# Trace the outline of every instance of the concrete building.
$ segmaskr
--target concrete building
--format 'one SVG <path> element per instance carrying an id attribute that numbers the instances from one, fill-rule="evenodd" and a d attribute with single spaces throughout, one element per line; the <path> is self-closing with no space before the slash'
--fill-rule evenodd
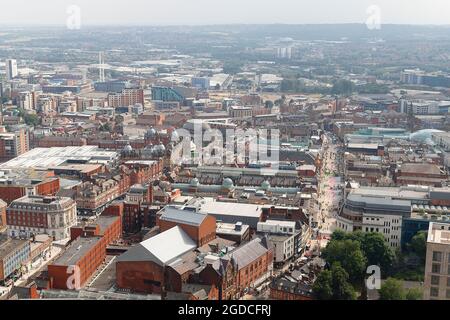
<path id="1" fill-rule="evenodd" d="M 25 153 L 29 150 L 29 135 L 27 131 L 23 130 L 19 130 L 15 132 L 8 132 L 0 133 L 0 159 L 4 161 L 5 160 L 9 160 L 19 156 Z"/>
<path id="2" fill-rule="evenodd" d="M 253 110 L 251 107 L 235 106 L 231 106 L 229 109 L 229 113 L 230 117 L 235 118 L 251 118 L 253 115 Z"/>
<path id="3" fill-rule="evenodd" d="M 272 244 L 274 248 L 274 262 L 277 264 L 282 264 L 301 252 L 302 248 L 300 235 L 301 231 L 296 229 L 296 221 L 289 221 L 267 220 L 267 221 L 258 223 L 257 233 L 266 235 L 268 239 Z"/>
<path id="4" fill-rule="evenodd" d="M 390 246 L 395 248 L 400 247 L 402 230 L 401 229 L 403 218 L 411 217 L 411 201 L 405 200 L 395 200 L 391 198 L 371 196 L 363 196 L 350 193 L 347 198 L 343 207 L 337 219 L 337 228 L 347 232 L 359 231 L 366 232 L 377 232 L 383 234 L 386 241 Z"/>
<path id="5" fill-rule="evenodd" d="M 25 196 L 13 201 L 7 209 L 7 216 L 8 234 L 12 237 L 24 237 L 28 238 L 36 234 L 47 234 L 51 236 L 56 240 L 62 240 L 70 237 L 70 228 L 76 224 L 77 218 L 76 202 L 70 198 L 64 197 L 32 196 Z"/>
<path id="6" fill-rule="evenodd" d="M 427 249 L 425 270 L 424 291 L 424 300 L 450 300 L 450 225 L 441 223 L 431 222 L 429 228 L 427 242 Z"/>
<path id="7" fill-rule="evenodd" d="M 0 237 L 0 284 L 5 285 L 14 273 L 21 270 L 21 268 L 25 266 L 30 258 L 31 250 L 30 241 L 26 240 L 12 239 L 4 237 Z"/>
<path id="8" fill-rule="evenodd" d="M 137 104 L 144 105 L 145 101 L 144 100 L 144 89 L 125 89 L 120 93 L 110 93 L 108 96 L 108 106 L 113 108 L 133 106 Z"/>
<path id="9" fill-rule="evenodd" d="M 18 75 L 17 60 L 13 59 L 10 59 L 6 60 L 6 79 L 9 80 L 13 80 Z"/>

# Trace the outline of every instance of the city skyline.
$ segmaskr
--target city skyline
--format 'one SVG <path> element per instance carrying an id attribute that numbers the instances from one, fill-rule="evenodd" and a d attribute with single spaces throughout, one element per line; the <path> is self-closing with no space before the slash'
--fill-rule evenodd
<path id="1" fill-rule="evenodd" d="M 285 0 L 278 1 L 276 7 L 268 0 L 257 1 L 251 0 L 243 1 L 231 0 L 224 3 L 215 3 L 213 7 L 208 0 L 196 0 L 195 5 L 191 2 L 178 0 L 168 0 L 163 4 L 153 1 L 131 0 L 125 3 L 100 0 L 94 2 L 85 0 L 64 0 L 56 2 L 45 0 L 34 3 L 24 0 L 3 4 L 0 13 L 1 25 L 65 25 L 70 14 L 67 10 L 74 5 L 79 7 L 81 11 L 81 23 L 85 25 L 205 25 L 228 24 L 315 24 L 366 23 L 369 18 L 377 13 L 373 10 L 373 6 L 378 6 L 381 23 L 392 24 L 444 25 L 450 24 L 450 19 L 446 13 L 450 10 L 450 3 L 445 0 L 400 0 L 395 2 L 384 0 L 375 1 L 365 0 L 345 0 L 341 1 L 319 0 L 314 2 Z M 108 10 L 108 15 L 98 14 L 102 10 Z"/>

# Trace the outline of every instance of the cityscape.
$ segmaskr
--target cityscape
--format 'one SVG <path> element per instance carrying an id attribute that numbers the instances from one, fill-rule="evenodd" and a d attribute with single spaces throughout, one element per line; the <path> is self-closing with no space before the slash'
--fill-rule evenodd
<path id="1" fill-rule="evenodd" d="M 369 19 L 358 23 L 245 23 L 145 25 L 82 24 L 83 8 L 73 5 L 67 8 L 67 25 L 19 25 L 8 22 L 0 27 L 0 300 L 48 300 L 257 301 L 253 312 L 269 316 L 272 301 L 352 300 L 450 300 L 450 25 L 382 23 L 376 4 L 362 14 Z M 196 314 L 188 305 L 179 314 Z"/>

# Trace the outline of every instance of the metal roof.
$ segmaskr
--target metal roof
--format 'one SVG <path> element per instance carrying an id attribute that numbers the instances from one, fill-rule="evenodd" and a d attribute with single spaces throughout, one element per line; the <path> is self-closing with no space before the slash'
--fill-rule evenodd
<path id="1" fill-rule="evenodd" d="M 199 226 L 203 222 L 207 215 L 203 213 L 194 212 L 189 210 L 184 210 L 169 206 L 162 209 L 162 215 L 160 216 L 160 220 L 176 222 L 195 226 Z"/>
<path id="2" fill-rule="evenodd" d="M 126 261 L 149 261 L 154 262 L 162 266 L 165 266 L 181 255 L 191 250 L 193 250 L 197 247 L 195 242 L 178 226 L 177 226 L 144 241 L 137 245 L 131 248 L 125 253 L 118 257 L 117 262 Z"/>

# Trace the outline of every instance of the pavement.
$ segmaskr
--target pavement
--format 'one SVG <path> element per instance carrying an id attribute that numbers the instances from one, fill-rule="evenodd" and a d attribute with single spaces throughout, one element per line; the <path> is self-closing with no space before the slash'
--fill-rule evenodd
<path id="1" fill-rule="evenodd" d="M 335 176 L 335 174 L 340 174 L 342 167 L 341 169 L 340 161 L 342 161 L 342 157 L 338 152 L 339 145 L 334 144 L 330 144 L 330 138 L 325 135 L 323 147 L 324 150 L 321 173 L 319 177 L 320 191 L 318 198 L 319 208 L 319 213 L 316 218 L 317 218 L 319 229 L 319 233 L 322 237 L 320 243 L 320 247 L 324 247 L 322 241 L 327 242 L 327 237 L 332 234 L 336 227 L 336 216 L 338 212 L 339 204 L 343 196 L 343 192 L 344 182 L 342 176 Z"/>

